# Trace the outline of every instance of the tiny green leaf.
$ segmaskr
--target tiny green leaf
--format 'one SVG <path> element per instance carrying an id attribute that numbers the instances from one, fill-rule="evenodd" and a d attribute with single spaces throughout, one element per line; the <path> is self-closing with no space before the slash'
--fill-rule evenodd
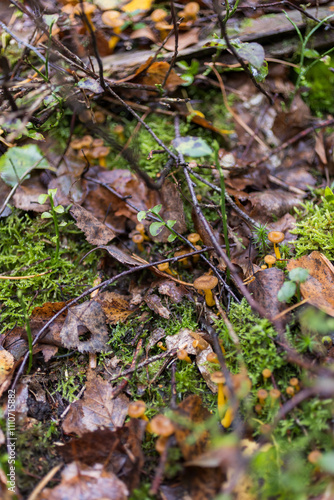
<path id="1" fill-rule="evenodd" d="M 53 189 L 49 189 L 48 191 L 48 195 L 53 199 L 57 192 L 57 188 Z"/>
<path id="2" fill-rule="evenodd" d="M 170 229 L 176 224 L 176 220 L 168 220 L 166 224 L 166 226 Z"/>
<path id="3" fill-rule="evenodd" d="M 64 221 L 63 221 L 59 223 L 59 227 L 62 227 L 67 226 L 67 223 Z"/>
<path id="4" fill-rule="evenodd" d="M 334 202 L 334 195 L 332 190 L 327 186 L 326 186 L 324 195 L 326 200 L 326 201 L 330 202 Z"/>
<path id="5" fill-rule="evenodd" d="M 59 205 L 54 208 L 55 212 L 60 214 L 64 213 L 65 210 L 63 206 L 61 205 Z"/>
<path id="6" fill-rule="evenodd" d="M 150 212 L 156 215 L 159 214 L 160 210 L 161 210 L 162 206 L 160 203 L 159 205 L 157 205 L 151 209 L 150 208 Z"/>
<path id="7" fill-rule="evenodd" d="M 143 219 L 144 221 L 146 217 L 146 211 L 140 211 L 139 213 L 138 211 L 137 218 L 140 223 Z"/>
<path id="8" fill-rule="evenodd" d="M 153 222 L 150 226 L 150 232 L 152 236 L 157 236 L 162 230 L 165 224 L 161 222 Z"/>
<path id="9" fill-rule="evenodd" d="M 178 236 L 174 234 L 170 234 L 168 237 L 168 242 L 173 242 L 177 237 Z"/>
<path id="10" fill-rule="evenodd" d="M 290 281 L 286 281 L 281 288 L 278 293 L 277 297 L 280 302 L 286 302 L 293 297 L 296 291 L 296 285 L 294 282 Z"/>
<path id="11" fill-rule="evenodd" d="M 42 205 L 42 204 L 46 204 L 44 203 L 46 202 L 48 198 L 48 194 L 41 194 L 38 198 L 38 203 Z"/>
<path id="12" fill-rule="evenodd" d="M 302 283 L 306 281 L 309 275 L 309 271 L 306 269 L 300 267 L 296 267 L 298 268 L 293 269 L 289 272 L 289 276 L 290 280 L 295 281 L 293 282 L 298 282 Z"/>
<path id="13" fill-rule="evenodd" d="M 41 216 L 42 219 L 52 218 L 52 217 L 51 213 L 47 212 L 43 212 Z"/>

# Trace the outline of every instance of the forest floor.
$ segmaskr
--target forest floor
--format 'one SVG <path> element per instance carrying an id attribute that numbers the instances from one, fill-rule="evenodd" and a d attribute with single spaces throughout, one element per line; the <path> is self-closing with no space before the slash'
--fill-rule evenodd
<path id="1" fill-rule="evenodd" d="M 334 499 L 333 405 L 334 311 L 334 57 L 334 2 L 312 1 L 305 5 L 288 1 L 184 2 L 97 0 L 89 2 L 15 2 L 1 2 L 0 177 L 0 496 L 5 500 L 19 499 L 204 500 Z"/>

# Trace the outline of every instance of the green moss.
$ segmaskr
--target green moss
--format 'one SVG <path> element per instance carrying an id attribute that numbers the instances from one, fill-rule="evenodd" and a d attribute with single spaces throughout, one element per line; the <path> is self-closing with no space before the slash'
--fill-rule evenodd
<path id="1" fill-rule="evenodd" d="M 334 209 L 334 205 L 321 196 L 321 203 L 317 205 L 311 202 L 306 202 L 302 204 L 302 208 L 295 208 L 297 219 L 296 227 L 290 233 L 298 235 L 298 239 L 294 243 L 297 258 L 310 253 L 316 250 L 325 254 L 330 260 L 334 260 L 334 221 L 333 217 Z"/>
<path id="2" fill-rule="evenodd" d="M 51 269 L 51 262 L 55 254 L 55 245 L 51 240 L 55 234 L 52 222 L 42 220 L 39 215 L 35 217 L 14 210 L 13 214 L 0 222 L 0 274 L 6 276 L 19 276 L 36 275 L 50 269 L 50 273 L 32 278 L 19 280 L 1 280 L 0 301 L 4 306 L 1 312 L 1 328 L 0 333 L 17 325 L 23 325 L 24 321 L 20 304 L 17 298 L 17 291 L 22 290 L 24 300 L 29 312 L 36 306 L 40 306 L 46 302 L 61 301 L 72 299 L 80 294 L 86 288 L 91 286 L 96 275 L 95 268 L 98 257 L 94 252 L 88 256 L 85 262 L 85 266 L 79 265 L 78 261 L 91 247 L 86 242 L 80 230 L 76 228 L 68 216 L 63 216 L 69 223 L 66 227 L 60 228 L 61 234 L 61 243 L 60 258 L 56 267 Z"/>

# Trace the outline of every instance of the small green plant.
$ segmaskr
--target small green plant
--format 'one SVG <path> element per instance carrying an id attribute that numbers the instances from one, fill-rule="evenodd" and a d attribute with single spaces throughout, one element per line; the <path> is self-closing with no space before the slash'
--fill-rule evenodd
<path id="1" fill-rule="evenodd" d="M 265 255 L 268 253 L 269 245 L 269 241 L 267 236 L 268 234 L 267 224 L 261 225 L 260 223 L 259 226 L 253 228 L 253 237 L 256 249 L 257 248 L 258 249 L 261 256 Z"/>
<path id="2" fill-rule="evenodd" d="M 43 212 L 41 216 L 43 220 L 44 219 L 52 218 L 53 219 L 55 231 L 56 235 L 50 240 L 56 243 L 55 263 L 59 260 L 60 238 L 59 227 L 67 225 L 65 221 L 58 223 L 58 214 L 63 214 L 65 210 L 63 206 L 59 205 L 55 206 L 54 203 L 54 198 L 58 189 L 49 189 L 47 194 L 41 194 L 38 199 L 38 204 L 44 204 L 48 200 L 49 200 L 51 207 L 50 211 Z"/>
<path id="3" fill-rule="evenodd" d="M 159 213 L 163 205 L 160 204 L 146 211 L 141 211 L 137 214 L 137 218 L 139 222 L 146 219 L 147 215 L 151 213 L 158 218 L 161 222 L 156 221 L 151 224 L 149 229 L 152 236 L 157 236 L 165 226 L 171 233 L 168 238 L 168 242 L 173 242 L 178 236 L 173 229 L 172 229 L 176 222 L 175 220 L 169 220 L 168 219 L 166 223 L 159 214 Z"/>
<path id="4" fill-rule="evenodd" d="M 298 238 L 294 243 L 297 258 L 303 255 L 308 254 L 315 250 L 323 253 L 330 260 L 334 260 L 334 221 L 333 217 L 334 207 L 334 195 L 331 189 L 327 187 L 321 199 L 322 202 L 318 205 L 311 202 L 306 202 L 299 208 L 295 208 L 298 222 L 295 224 L 295 228 L 290 233 L 297 234 Z"/>
<path id="5" fill-rule="evenodd" d="M 180 61 L 175 64 L 181 69 L 185 71 L 182 75 L 182 79 L 184 80 L 183 86 L 188 86 L 192 84 L 196 75 L 197 75 L 199 68 L 199 63 L 197 60 L 193 59 L 190 65 L 185 61 Z"/>
<path id="6" fill-rule="evenodd" d="M 290 18 L 288 14 L 284 11 L 285 16 L 294 27 L 299 38 L 301 44 L 300 49 L 300 58 L 297 73 L 298 71 L 298 75 L 294 90 L 290 98 L 290 105 L 293 100 L 301 85 L 303 85 L 305 82 L 306 73 L 320 60 L 320 55 L 309 65 L 305 67 L 305 57 L 310 56 L 314 57 L 314 52 L 307 49 L 307 44 L 308 44 L 312 36 L 321 26 L 332 18 L 334 14 L 326 17 L 321 21 L 319 22 L 304 36 L 303 35 L 295 22 Z M 321 56 L 323 57 L 327 55 L 332 52 L 334 49 L 333 47 L 326 52 Z"/>
<path id="7" fill-rule="evenodd" d="M 289 281 L 285 281 L 285 282 L 279 291 L 277 297 L 280 302 L 288 302 L 296 293 L 298 302 L 301 300 L 300 293 L 300 284 L 305 282 L 308 278 L 309 274 L 308 270 L 300 267 L 296 267 L 298 268 L 292 269 L 289 273 Z"/>

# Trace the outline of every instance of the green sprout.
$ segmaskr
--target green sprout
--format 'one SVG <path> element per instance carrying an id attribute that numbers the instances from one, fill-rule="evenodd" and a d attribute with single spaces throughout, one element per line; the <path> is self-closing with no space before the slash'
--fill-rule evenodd
<path id="1" fill-rule="evenodd" d="M 296 268 L 291 270 L 288 275 L 290 280 L 285 282 L 279 291 L 277 297 L 280 302 L 286 302 L 290 300 L 296 293 L 299 303 L 301 299 L 300 294 L 300 284 L 305 282 L 309 275 L 309 270 L 299 267 Z"/>
<path id="2" fill-rule="evenodd" d="M 51 240 L 56 243 L 56 247 L 55 260 L 57 262 L 59 258 L 60 238 L 59 227 L 67 224 L 64 221 L 59 224 L 58 221 L 58 214 L 62 214 L 65 210 L 63 206 L 59 205 L 55 206 L 54 203 L 54 198 L 58 189 L 49 189 L 47 194 L 41 194 L 38 199 L 38 203 L 42 205 L 48 200 L 49 200 L 51 208 L 50 211 L 43 212 L 41 216 L 43 220 L 44 219 L 52 218 L 54 223 L 55 231 L 56 235 Z"/>
<path id="3" fill-rule="evenodd" d="M 150 212 L 157 217 L 161 222 L 153 222 L 150 226 L 149 230 L 152 236 L 157 236 L 165 226 L 171 233 L 168 238 L 168 242 L 173 242 L 178 236 L 176 232 L 172 229 L 176 222 L 175 220 L 169 220 L 168 219 L 166 223 L 159 214 L 159 213 L 163 205 L 160 204 L 146 211 L 141 211 L 137 214 L 137 218 L 139 222 L 145 219 Z"/>

